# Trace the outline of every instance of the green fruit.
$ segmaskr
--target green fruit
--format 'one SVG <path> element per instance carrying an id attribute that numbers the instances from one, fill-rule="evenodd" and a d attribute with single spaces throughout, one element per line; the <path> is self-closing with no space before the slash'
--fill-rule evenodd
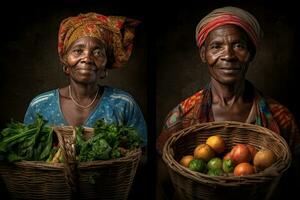
<path id="1" fill-rule="evenodd" d="M 234 168 L 234 164 L 232 160 L 231 159 L 227 159 L 223 161 L 223 167 L 222 165 L 223 170 L 225 173 L 229 173 L 233 172 Z"/>
<path id="2" fill-rule="evenodd" d="M 219 168 L 215 168 L 217 169 L 210 169 L 207 173 L 208 175 L 213 176 L 219 176 L 223 175 L 223 170 Z"/>
<path id="3" fill-rule="evenodd" d="M 209 161 L 207 164 L 207 166 L 208 170 L 217 169 L 222 169 L 222 162 L 223 162 L 221 158 L 215 157 L 210 160 Z"/>
<path id="4" fill-rule="evenodd" d="M 204 172 L 206 169 L 206 164 L 204 160 L 200 159 L 195 159 L 191 160 L 188 166 L 189 169 L 193 171 Z"/>

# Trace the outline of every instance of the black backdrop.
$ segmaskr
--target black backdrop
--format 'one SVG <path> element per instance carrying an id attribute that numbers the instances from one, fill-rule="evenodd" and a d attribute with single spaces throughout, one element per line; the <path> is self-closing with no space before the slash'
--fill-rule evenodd
<path id="1" fill-rule="evenodd" d="M 10 1 L 5 6 L 1 6 L 1 33 L 2 37 L 0 54 L 1 106 L 0 125 L 2 129 L 11 118 L 22 120 L 27 106 L 32 97 L 43 91 L 62 86 L 66 84 L 66 78 L 62 72 L 58 61 L 57 50 L 57 32 L 60 21 L 69 16 L 92 11 L 108 15 L 123 15 L 141 20 L 142 24 L 138 27 L 132 57 L 124 69 L 111 71 L 109 77 L 104 83 L 127 90 L 135 97 L 143 112 L 148 125 L 148 162 L 146 167 L 138 172 L 138 179 L 134 185 L 131 199 L 155 199 L 156 187 L 155 176 L 156 172 L 155 139 L 161 128 L 166 114 L 183 99 L 191 95 L 205 84 L 209 80 L 206 68 L 200 61 L 195 43 L 194 34 L 195 27 L 200 19 L 213 9 L 226 5 L 238 6 L 251 12 L 257 17 L 264 31 L 264 39 L 256 58 L 249 70 L 248 77 L 257 87 L 289 108 L 295 116 L 298 123 L 300 122 L 300 107 L 297 95 L 299 82 L 298 74 L 299 42 L 299 27 L 297 6 L 287 1 L 276 2 L 270 1 L 226 1 L 222 0 L 198 1 L 169 1 L 165 2 L 156 0 L 152 1 L 147 0 L 135 2 L 131 1 L 68 0 L 56 1 Z M 161 198 L 158 194 L 157 199 Z"/>

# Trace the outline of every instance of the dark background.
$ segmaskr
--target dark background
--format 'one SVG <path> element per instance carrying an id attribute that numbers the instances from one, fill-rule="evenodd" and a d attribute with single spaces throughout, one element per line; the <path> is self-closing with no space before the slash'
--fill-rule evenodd
<path id="1" fill-rule="evenodd" d="M 150 27 L 155 27 L 156 35 L 155 33 L 152 39 L 154 43 L 151 49 L 153 53 L 151 58 L 155 61 L 156 83 L 156 133 L 159 134 L 164 122 L 165 118 L 170 111 L 183 100 L 192 95 L 203 87 L 209 80 L 209 76 L 207 66 L 201 62 L 195 40 L 195 29 L 199 21 L 206 15 L 214 9 L 225 6 L 236 6 L 246 10 L 253 14 L 259 22 L 264 33 L 261 45 L 257 52 L 256 57 L 248 69 L 247 78 L 259 89 L 265 94 L 272 97 L 287 107 L 295 116 L 299 125 L 300 120 L 300 98 L 297 94 L 299 90 L 299 65 L 300 43 L 299 38 L 300 34 L 299 29 L 299 7 L 289 1 L 260 1 L 256 0 L 250 1 L 232 1 L 216 0 L 214 1 L 179 1 L 163 6 L 157 6 L 160 8 L 155 13 L 156 18 Z M 170 199 L 172 195 L 172 187 L 169 187 L 168 178 L 163 176 L 167 173 L 158 155 L 156 159 L 157 164 L 157 181 L 156 185 L 157 199 Z M 292 182 L 288 179 L 284 183 L 288 188 L 289 194 L 297 194 L 296 182 Z M 277 196 L 278 199 L 288 198 L 286 196 Z"/>
<path id="2" fill-rule="evenodd" d="M 68 81 L 62 70 L 57 51 L 57 46 L 59 25 L 62 20 L 71 16 L 76 16 L 80 13 L 95 12 L 105 15 L 118 15 L 125 16 L 139 20 L 142 22 L 136 29 L 136 35 L 134 42 L 133 51 L 129 61 L 123 69 L 109 70 L 109 77 L 99 83 L 123 89 L 131 94 L 140 106 L 148 125 L 155 121 L 149 119 L 148 108 L 148 99 L 149 87 L 147 63 L 147 26 L 145 8 L 146 4 L 120 1 L 110 1 L 88 0 L 83 1 L 69 0 L 56 1 L 14 1 L 8 2 L 2 8 L 0 13 L 1 19 L 1 49 L 0 57 L 1 103 L 2 107 L 0 117 L 0 127 L 3 128 L 12 118 L 19 121 L 22 121 L 28 105 L 33 97 L 43 92 L 67 85 Z M 145 161 L 138 169 L 129 198 L 132 199 L 145 199 L 145 194 L 147 194 L 146 199 L 154 199 L 154 184 L 149 184 L 154 182 L 148 172 L 151 165 Z M 6 192 L 2 185 L 0 188 L 0 194 Z M 149 132 L 155 133 L 149 127 Z"/>
<path id="3" fill-rule="evenodd" d="M 300 50 L 298 12 L 296 4 L 286 1 L 277 2 L 257 0 L 251 1 L 227 1 L 221 0 L 199 1 L 168 1 L 148 0 L 140 1 L 76 0 L 56 0 L 52 1 L 12 1 L 3 6 L 0 13 L 1 19 L 1 39 L 0 62 L 1 104 L 0 126 L 2 129 L 11 118 L 22 120 L 27 107 L 31 99 L 38 94 L 67 84 L 67 78 L 63 73 L 58 59 L 57 48 L 57 35 L 59 24 L 63 18 L 89 12 L 96 12 L 106 15 L 122 15 L 141 20 L 142 24 L 137 28 L 132 56 L 124 68 L 109 71 L 109 77 L 102 83 L 123 89 L 131 93 L 140 106 L 148 126 L 148 161 L 145 167 L 138 171 L 131 195 L 131 199 L 155 199 L 155 192 L 159 191 L 156 199 L 170 198 L 164 195 L 155 186 L 156 163 L 155 140 L 162 127 L 164 119 L 169 111 L 180 102 L 194 93 L 205 85 L 209 79 L 206 66 L 201 63 L 195 41 L 195 29 L 198 22 L 213 9 L 224 6 L 237 6 L 247 10 L 256 16 L 264 32 L 264 38 L 256 58 L 249 69 L 247 77 L 262 91 L 287 106 L 295 116 L 298 123 L 300 122 L 300 111 L 299 98 L 297 94 L 299 85 L 298 64 Z"/>
<path id="4" fill-rule="evenodd" d="M 236 3 L 236 1 L 230 1 L 232 3 L 225 3 L 229 1 L 211 1 L 208 4 L 202 1 L 201 4 L 191 3 L 182 4 L 178 3 L 176 7 L 168 11 L 168 15 L 166 15 L 161 19 L 158 30 L 162 30 L 155 39 L 156 71 L 157 76 L 156 81 L 157 88 L 156 99 L 156 103 L 157 116 L 156 121 L 158 134 L 161 129 L 165 118 L 168 112 L 184 99 L 192 95 L 206 84 L 209 80 L 209 76 L 207 66 L 201 62 L 195 40 L 195 29 L 199 21 L 207 14 L 215 8 L 229 5 L 236 6 L 247 10 L 255 16 L 259 22 L 264 32 L 264 37 L 255 58 L 248 71 L 247 78 L 258 88 L 263 92 L 277 100 L 288 107 L 294 113 L 299 123 L 300 111 L 299 98 L 295 96 L 300 82 L 298 73 L 299 47 L 299 38 L 300 34 L 298 28 L 299 22 L 298 11 L 290 4 L 281 1 L 277 3 L 269 1 L 252 1 L 248 3 Z"/>

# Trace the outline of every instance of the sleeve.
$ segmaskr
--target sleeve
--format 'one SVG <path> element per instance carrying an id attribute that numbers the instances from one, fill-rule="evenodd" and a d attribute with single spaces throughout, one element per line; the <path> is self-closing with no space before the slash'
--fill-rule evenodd
<path id="1" fill-rule="evenodd" d="M 157 139 L 156 144 L 156 148 L 159 154 L 162 154 L 163 149 L 164 145 L 170 136 L 174 133 L 178 131 L 183 129 L 182 120 L 182 110 L 179 103 L 179 105 L 174 108 L 167 116 L 161 132 Z"/>
<path id="2" fill-rule="evenodd" d="M 296 121 L 292 113 L 285 107 L 277 102 L 273 101 L 268 105 L 270 105 L 271 111 L 274 118 L 278 124 L 280 129 L 280 133 L 286 141 L 290 148 L 292 155 L 292 161 L 290 166 L 288 170 L 282 175 L 280 182 L 280 195 L 279 199 L 284 198 L 288 195 L 297 195 L 298 187 L 297 185 L 300 177 L 300 136 L 299 129 L 297 125 Z"/>
<path id="3" fill-rule="evenodd" d="M 132 127 L 136 129 L 141 136 L 143 142 L 142 146 L 146 146 L 147 144 L 147 130 L 146 121 L 145 123 L 144 117 L 137 103 L 132 99 L 132 101 L 126 105 L 125 110 L 125 121 L 126 125 Z"/>
<path id="4" fill-rule="evenodd" d="M 30 105 L 29 105 L 25 114 L 23 122 L 26 124 L 30 124 L 34 122 L 35 118 L 35 113 L 31 105 L 31 102 Z"/>
<path id="5" fill-rule="evenodd" d="M 292 113 L 284 106 L 272 99 L 268 99 L 271 112 L 280 129 L 280 133 L 282 136 L 286 141 L 289 146 L 292 153 L 292 154 L 300 156 L 300 135 L 298 126 L 294 117 Z"/>

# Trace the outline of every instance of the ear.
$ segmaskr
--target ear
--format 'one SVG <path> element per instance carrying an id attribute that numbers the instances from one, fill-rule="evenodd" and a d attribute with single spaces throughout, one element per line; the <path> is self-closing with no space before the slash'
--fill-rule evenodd
<path id="1" fill-rule="evenodd" d="M 108 60 L 107 56 L 106 58 L 102 65 L 103 67 L 103 68 L 107 69 L 107 65 L 106 67 Z"/>
<path id="2" fill-rule="evenodd" d="M 70 71 L 69 73 L 69 68 L 67 64 L 66 59 L 63 57 L 64 58 L 60 58 L 61 65 L 63 69 L 63 72 L 67 75 L 69 75 Z"/>
<path id="3" fill-rule="evenodd" d="M 203 63 L 206 63 L 205 49 L 204 45 L 202 45 L 199 49 L 199 54 L 201 59 Z"/>

